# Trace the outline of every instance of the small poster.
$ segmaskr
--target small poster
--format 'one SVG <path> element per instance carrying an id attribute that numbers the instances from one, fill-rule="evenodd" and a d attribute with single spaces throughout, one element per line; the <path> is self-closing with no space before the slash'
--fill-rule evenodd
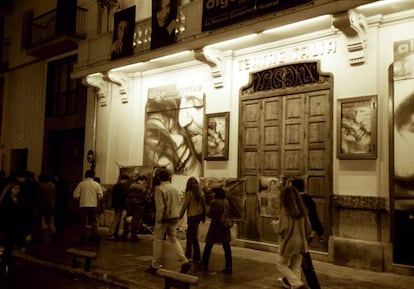
<path id="1" fill-rule="evenodd" d="M 151 49 L 154 49 L 169 45 L 176 42 L 177 14 L 177 0 L 152 0 L 152 22 L 151 45 Z"/>

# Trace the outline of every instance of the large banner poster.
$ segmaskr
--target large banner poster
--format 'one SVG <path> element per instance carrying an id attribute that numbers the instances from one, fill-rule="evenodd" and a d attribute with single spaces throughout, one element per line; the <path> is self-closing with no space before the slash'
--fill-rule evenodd
<path id="1" fill-rule="evenodd" d="M 414 230 L 414 126 L 414 39 L 399 41 L 394 43 L 393 85 L 394 91 L 393 95 L 394 113 L 394 131 L 393 135 L 394 139 L 394 168 L 393 180 L 394 196 L 393 235 L 394 262 L 399 264 L 410 265 L 414 265 L 414 251 L 412 247 L 414 243 L 414 236 L 412 233 Z"/>
<path id="2" fill-rule="evenodd" d="M 311 1 L 313 0 L 203 0 L 203 10 L 202 31 L 206 31 L 221 28 L 239 22 L 247 20 L 252 17 L 270 13 L 294 7 Z"/>
<path id="3" fill-rule="evenodd" d="M 151 49 L 159 48 L 176 42 L 177 14 L 177 0 L 152 0 L 152 21 L 151 44 Z"/>
<path id="4" fill-rule="evenodd" d="M 167 168 L 176 174 L 180 174 L 196 176 L 202 176 L 202 159 L 203 139 L 204 117 L 204 94 L 200 85 L 189 85 L 185 87 L 179 87 L 174 84 L 151 88 L 148 91 L 148 99 L 146 107 L 145 135 L 144 146 L 144 165 L 149 166 L 162 166 Z"/>

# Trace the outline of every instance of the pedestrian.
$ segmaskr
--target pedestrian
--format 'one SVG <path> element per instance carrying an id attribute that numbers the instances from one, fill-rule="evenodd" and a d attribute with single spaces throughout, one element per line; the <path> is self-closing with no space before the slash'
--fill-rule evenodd
<path id="1" fill-rule="evenodd" d="M 52 241 L 54 243 L 56 243 L 56 228 L 54 220 L 55 209 L 56 197 L 56 188 L 54 183 L 50 181 L 49 177 L 45 172 L 41 172 L 38 177 L 39 184 L 38 185 L 38 197 L 37 206 L 38 217 L 41 225 L 44 223 L 48 230 L 51 235 Z"/>
<path id="2" fill-rule="evenodd" d="M 299 192 L 302 199 L 308 211 L 308 216 L 311 224 L 312 230 L 310 238 L 308 243 L 312 242 L 313 238 L 317 236 L 319 237 L 319 243 L 324 243 L 324 233 L 325 233 L 324 229 L 317 212 L 316 205 L 313 199 L 310 195 L 305 192 L 305 187 L 304 180 L 300 178 L 295 178 L 291 180 L 291 185 L 295 187 Z"/>
<path id="3" fill-rule="evenodd" d="M 163 250 L 164 236 L 166 236 L 168 242 L 178 257 L 178 262 L 181 263 L 181 273 L 186 273 L 190 270 L 191 265 L 185 255 L 182 247 L 177 238 L 177 226 L 180 212 L 179 199 L 179 191 L 171 184 L 169 171 L 165 168 L 159 169 L 157 174 L 161 183 L 157 187 L 154 194 L 155 206 L 156 211 L 153 246 L 153 257 L 151 266 L 145 270 L 147 273 L 154 274 L 156 273 L 158 269 L 162 267 L 161 261 L 163 256 Z"/>
<path id="4" fill-rule="evenodd" d="M 102 198 L 98 200 L 97 211 L 98 225 L 104 225 L 104 220 L 105 206 L 106 202 L 105 201 L 107 196 L 106 192 L 106 188 L 103 186 L 102 186 L 100 177 L 95 176 L 93 179 L 93 180 L 99 184 L 100 184 L 103 194 L 103 196 Z"/>
<path id="5" fill-rule="evenodd" d="M 319 237 L 319 243 L 324 243 L 324 229 L 319 218 L 316 208 L 316 204 L 310 195 L 305 193 L 305 187 L 304 180 L 300 178 L 296 178 L 291 181 L 292 186 L 294 186 L 300 193 L 300 195 L 308 211 L 308 215 L 311 225 L 312 231 L 308 243 L 310 244 L 316 235 Z M 311 289 L 320 289 L 319 281 L 314 268 L 311 256 L 309 252 L 303 252 L 302 268 L 308 285 Z"/>
<path id="6" fill-rule="evenodd" d="M 3 190 L 0 199 L 0 227 L 3 234 L 4 249 L 2 254 L 1 269 L 4 273 L 9 273 L 9 268 L 12 264 L 12 251 L 16 245 L 20 246 L 23 250 L 25 248 L 26 242 L 30 241 L 31 237 L 26 231 L 25 208 L 21 196 L 21 185 L 19 181 L 13 180 L 8 183 Z"/>
<path id="7" fill-rule="evenodd" d="M 34 172 L 30 171 L 25 171 L 23 175 L 21 176 L 22 178 L 20 186 L 20 196 L 24 207 L 24 211 L 25 229 L 26 233 L 32 235 L 36 240 L 39 236 L 40 232 L 40 225 L 38 221 L 39 219 L 35 216 L 36 212 L 35 206 L 37 201 L 38 195 L 37 197 L 38 189 L 38 182 L 36 179 Z"/>
<path id="8" fill-rule="evenodd" d="M 181 208 L 180 215 L 180 220 L 184 215 L 187 211 L 187 220 L 186 243 L 185 255 L 189 260 L 199 264 L 201 264 L 201 258 L 200 247 L 198 237 L 199 226 L 200 222 L 205 222 L 206 214 L 206 206 L 205 197 L 203 192 L 200 188 L 199 183 L 195 177 L 191 177 L 187 180 L 185 197 L 184 202 Z"/>
<path id="9" fill-rule="evenodd" d="M 132 177 L 133 181 L 127 191 L 126 204 L 127 202 L 127 213 L 124 219 L 124 227 L 122 240 L 127 241 L 129 230 L 131 234 L 130 241 L 138 241 L 139 239 L 137 235 L 141 227 L 144 210 L 145 205 L 147 198 L 148 183 L 146 175 L 139 175 L 135 172 Z"/>
<path id="10" fill-rule="evenodd" d="M 302 289 L 307 288 L 301 280 L 301 271 L 302 255 L 304 252 L 308 252 L 308 241 L 311 231 L 311 225 L 307 214 L 307 210 L 297 189 L 292 186 L 286 186 L 281 193 L 281 202 L 280 219 L 272 221 L 275 230 L 281 237 L 279 250 L 280 258 L 277 267 L 284 277 L 279 279 L 279 281 L 284 288 L 295 289 L 299 288 Z"/>
<path id="11" fill-rule="evenodd" d="M 222 216 L 225 211 L 229 212 L 229 203 L 226 197 L 225 192 L 223 188 L 215 188 L 211 190 L 214 194 L 214 198 L 210 205 L 210 207 L 207 216 L 212 219 L 207 233 L 203 254 L 202 261 L 203 271 L 208 271 L 209 261 L 210 256 L 212 248 L 215 243 L 221 243 L 224 251 L 225 259 L 225 266 L 222 272 L 226 274 L 232 274 L 232 254 L 230 242 L 231 240 L 231 236 L 230 227 L 226 226 L 221 222 Z"/>
<path id="12" fill-rule="evenodd" d="M 93 180 L 95 173 L 91 170 L 87 170 L 85 173 L 85 179 L 78 184 L 73 192 L 73 197 L 79 201 L 80 212 L 81 216 L 81 226 L 80 243 L 86 245 L 87 241 L 86 235 L 87 227 L 88 222 L 92 228 L 92 234 L 89 240 L 99 243 L 100 239 L 98 234 L 97 211 L 98 201 L 103 198 L 103 192 L 100 184 Z"/>
<path id="13" fill-rule="evenodd" d="M 127 174 L 123 174 L 120 178 L 118 182 L 114 186 L 112 192 L 111 202 L 111 206 L 114 210 L 114 217 L 107 236 L 107 240 L 118 240 L 119 236 L 119 228 L 124 210 L 126 210 L 126 197 L 128 193 L 128 187 L 129 177 Z"/>

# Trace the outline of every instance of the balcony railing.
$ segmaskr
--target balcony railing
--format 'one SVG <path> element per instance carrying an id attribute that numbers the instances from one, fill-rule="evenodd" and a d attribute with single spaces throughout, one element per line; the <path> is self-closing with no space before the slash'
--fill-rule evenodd
<path id="1" fill-rule="evenodd" d="M 86 37 L 86 15 L 87 9 L 81 7 L 77 7 L 75 16 L 71 17 L 64 17 L 61 22 L 58 17 L 64 16 L 64 14 L 60 15 L 57 9 L 52 10 L 44 14 L 39 16 L 32 19 L 31 26 L 31 33 L 30 46 L 36 46 L 55 39 L 62 36 L 68 36 L 68 35 L 80 38 L 82 39 Z"/>

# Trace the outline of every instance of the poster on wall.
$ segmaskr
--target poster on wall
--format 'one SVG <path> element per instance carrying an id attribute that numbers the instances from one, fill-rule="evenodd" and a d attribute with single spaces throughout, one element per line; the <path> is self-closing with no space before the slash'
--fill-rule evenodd
<path id="1" fill-rule="evenodd" d="M 148 89 L 148 98 L 146 106 L 146 112 L 144 146 L 144 165 L 149 166 L 164 166 L 176 174 L 182 174 L 196 176 L 202 176 L 203 127 L 204 125 L 204 94 L 200 85 L 191 85 L 184 87 L 179 87 L 175 84 L 171 84 Z"/>
<path id="2" fill-rule="evenodd" d="M 298 6 L 308 2 L 312 2 L 312 0 L 245 0 L 227 1 L 203 0 L 202 31 L 212 30 L 228 26 L 238 22 L 245 21 L 258 15 L 262 15 Z"/>
<path id="3" fill-rule="evenodd" d="M 261 217 L 267 217 L 278 218 L 280 209 L 280 190 L 281 184 L 279 178 L 275 177 L 260 177 L 259 187 L 259 191 L 257 195 L 259 204 L 259 212 Z"/>
<path id="4" fill-rule="evenodd" d="M 403 197 L 409 196 L 414 197 L 414 154 L 412 153 L 414 150 L 414 39 L 409 40 L 394 42 L 394 62 L 393 66 L 394 82 L 394 169 L 394 183 L 395 195 Z M 414 202 L 412 205 L 414 209 Z"/>
<path id="5" fill-rule="evenodd" d="M 169 45 L 176 42 L 177 16 L 177 0 L 152 0 L 152 20 L 151 43 L 151 49 L 154 49 Z"/>
<path id="6" fill-rule="evenodd" d="M 111 59 L 115 59 L 131 55 L 133 54 L 133 42 L 135 26 L 135 6 L 133 6 L 120 11 L 115 13 L 114 18 L 114 28 L 112 45 L 111 52 Z"/>

